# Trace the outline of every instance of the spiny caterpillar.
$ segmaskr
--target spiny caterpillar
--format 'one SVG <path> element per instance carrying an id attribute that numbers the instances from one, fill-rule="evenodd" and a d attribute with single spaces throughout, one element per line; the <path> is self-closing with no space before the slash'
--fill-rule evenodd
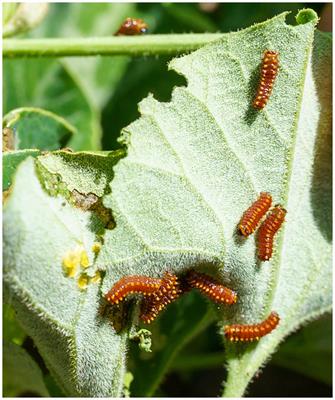
<path id="1" fill-rule="evenodd" d="M 154 293 L 142 300 L 141 308 L 140 319 L 144 322 L 148 324 L 155 320 L 158 315 L 164 308 L 178 297 L 181 293 L 179 282 L 177 276 L 169 272 L 165 272 L 164 277 L 162 278 L 160 287 Z"/>
<path id="2" fill-rule="evenodd" d="M 262 337 L 270 333 L 274 329 L 276 328 L 280 320 L 279 315 L 273 311 L 268 317 L 267 319 L 258 324 L 246 325 L 237 324 L 225 326 L 224 331 L 226 337 L 229 341 L 234 342 L 239 342 L 259 340 Z"/>
<path id="3" fill-rule="evenodd" d="M 131 294 L 139 293 L 145 296 L 152 294 L 160 288 L 162 280 L 159 278 L 154 278 L 143 276 L 138 276 L 127 276 L 122 278 L 117 282 L 114 285 L 107 293 L 105 296 L 105 299 L 112 304 L 117 304 L 122 301 L 123 301 L 125 297 Z"/>
<path id="4" fill-rule="evenodd" d="M 267 103 L 273 88 L 273 85 L 279 69 L 278 52 L 269 50 L 266 50 L 264 53 L 261 70 L 261 78 L 257 92 L 256 97 L 253 103 L 253 106 L 258 109 L 263 109 Z"/>
<path id="5" fill-rule="evenodd" d="M 264 222 L 261 225 L 258 232 L 258 255 L 260 260 L 265 261 L 270 260 L 271 256 L 272 258 L 274 236 L 281 226 L 284 221 L 287 212 L 284 208 L 279 205 L 276 205 Z"/>
<path id="6" fill-rule="evenodd" d="M 237 300 L 237 296 L 236 292 L 224 286 L 214 279 L 208 275 L 191 270 L 186 274 L 185 278 L 187 282 L 191 287 L 199 289 L 201 293 L 202 293 L 214 301 L 217 302 L 229 304 L 234 304 Z"/>
<path id="7" fill-rule="evenodd" d="M 242 235 L 246 237 L 254 232 L 258 225 L 260 220 L 265 214 L 271 206 L 272 198 L 270 194 L 265 192 L 261 192 L 258 199 L 245 211 L 239 223 L 238 227 L 239 231 Z"/>
<path id="8" fill-rule="evenodd" d="M 132 18 L 128 17 L 122 24 L 118 30 L 115 34 L 116 35 L 139 35 L 147 32 L 148 28 L 147 24 L 141 19 Z"/>

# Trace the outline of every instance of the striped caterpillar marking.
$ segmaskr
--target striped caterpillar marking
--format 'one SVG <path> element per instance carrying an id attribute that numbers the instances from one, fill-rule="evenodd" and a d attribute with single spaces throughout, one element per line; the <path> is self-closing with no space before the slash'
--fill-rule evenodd
<path id="1" fill-rule="evenodd" d="M 154 293 L 142 300 L 141 308 L 140 319 L 144 322 L 148 324 L 155 320 L 158 315 L 164 308 L 178 297 L 181 293 L 180 285 L 177 276 L 169 272 L 165 272 L 164 277 L 162 278 L 160 287 Z"/>
<path id="2" fill-rule="evenodd" d="M 229 341 L 234 342 L 239 342 L 259 340 L 262 337 L 270 333 L 274 329 L 276 328 L 280 320 L 279 315 L 273 311 L 268 317 L 267 319 L 258 324 L 246 325 L 237 324 L 225 326 L 224 331 L 226 337 Z"/>
<path id="3" fill-rule="evenodd" d="M 132 18 L 128 17 L 122 24 L 119 29 L 115 34 L 116 35 L 139 35 L 147 32 L 148 28 L 148 26 L 142 19 Z"/>
<path id="4" fill-rule="evenodd" d="M 257 92 L 256 97 L 253 103 L 254 108 L 259 109 L 263 109 L 267 103 L 272 91 L 274 82 L 278 72 L 279 66 L 278 56 L 278 52 L 269 50 L 266 50 L 264 53 L 261 70 L 261 78 Z"/>
<path id="5" fill-rule="evenodd" d="M 269 260 L 272 256 L 273 250 L 273 244 L 274 236 L 281 226 L 284 221 L 287 212 L 284 208 L 277 204 L 266 219 L 261 225 L 258 232 L 258 255 L 260 260 L 265 261 Z"/>
<path id="6" fill-rule="evenodd" d="M 199 289 L 201 293 L 202 293 L 208 297 L 212 300 L 216 302 L 230 304 L 234 304 L 237 300 L 237 296 L 236 292 L 224 286 L 214 279 L 208 275 L 191 270 L 187 274 L 185 278 L 188 284 L 192 287 Z"/>
<path id="7" fill-rule="evenodd" d="M 122 278 L 109 290 L 105 296 L 105 299 L 112 304 L 117 304 L 122 301 L 127 296 L 134 293 L 139 293 L 145 296 L 151 295 L 160 288 L 161 282 L 162 280 L 158 278 L 154 278 L 143 276 L 127 276 Z"/>
<path id="8" fill-rule="evenodd" d="M 238 227 L 239 231 L 242 235 L 246 237 L 254 232 L 258 225 L 260 220 L 265 214 L 271 206 L 272 198 L 270 194 L 265 192 L 261 192 L 258 199 L 245 211 L 239 223 Z"/>

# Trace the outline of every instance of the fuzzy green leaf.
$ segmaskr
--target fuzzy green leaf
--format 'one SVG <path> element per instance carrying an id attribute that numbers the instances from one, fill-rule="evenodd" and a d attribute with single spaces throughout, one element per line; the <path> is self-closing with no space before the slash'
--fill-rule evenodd
<path id="1" fill-rule="evenodd" d="M 220 40 L 189 55 L 173 60 L 170 66 L 187 77 L 188 86 L 175 89 L 170 103 L 159 103 L 151 95 L 140 103 L 142 117 L 123 131 L 123 140 L 128 146 L 128 155 L 116 165 L 111 195 L 106 196 L 105 205 L 113 210 L 117 227 L 105 234 L 105 245 L 97 260 L 101 268 L 106 268 L 107 273 L 103 283 L 103 292 L 107 291 L 115 281 L 125 274 L 161 275 L 167 268 L 179 273 L 192 266 L 219 274 L 227 285 L 238 292 L 239 300 L 235 306 L 222 308 L 221 323 L 253 323 L 263 320 L 273 309 L 281 315 L 280 327 L 258 344 L 245 347 L 227 344 L 229 376 L 225 386 L 226 396 L 241 396 L 253 376 L 286 335 L 307 320 L 323 313 L 331 307 L 330 260 L 331 256 L 330 123 L 330 42 L 328 37 L 317 35 L 314 53 L 312 51 L 316 14 L 301 10 L 308 17 L 304 24 L 293 26 L 285 24 L 286 13 L 242 31 L 226 35 Z M 242 241 L 236 233 L 236 226 L 243 213 L 255 199 L 260 191 L 271 192 L 274 203 L 281 203 L 288 211 L 286 222 L 275 240 L 275 253 L 270 262 L 258 262 L 255 235 Z M 251 105 L 259 78 L 259 67 L 264 49 L 277 50 L 280 55 L 280 69 L 271 98 L 263 111 L 253 110 Z"/>
<path id="2" fill-rule="evenodd" d="M 87 161 L 84 154 L 62 154 L 40 157 L 36 166 L 33 158 L 28 158 L 19 165 L 4 212 L 4 242 L 5 246 L 4 263 L 4 275 L 5 287 L 18 318 L 26 333 L 32 337 L 53 376 L 66 394 L 73 396 L 119 396 L 122 389 L 125 355 L 125 334 L 117 335 L 109 320 L 101 316 L 101 297 L 99 289 L 99 273 L 94 266 L 95 254 L 92 247 L 99 237 L 97 232 L 101 230 L 101 221 L 96 218 L 97 211 L 93 212 L 89 207 L 84 207 L 82 199 L 87 195 L 81 181 L 91 182 L 90 190 L 86 185 L 86 190 L 98 197 L 94 192 L 101 195 L 112 175 L 112 167 L 118 158 L 104 155 L 89 156 Z M 67 157 L 73 180 L 79 182 L 76 193 L 80 195 L 80 204 L 75 207 L 71 206 L 64 198 L 72 200 L 74 188 L 68 181 L 67 169 L 63 167 L 62 171 L 67 179 L 53 170 L 57 164 L 54 157 L 60 157 L 59 165 Z M 79 157 L 82 166 L 90 164 L 90 168 L 74 168 Z"/>
<path id="3" fill-rule="evenodd" d="M 13 110 L 4 117 L 4 123 L 7 128 L 13 129 L 14 133 L 14 149 L 19 150 L 24 149 L 55 150 L 66 146 L 72 135 L 76 133 L 75 128 L 69 124 L 62 118 L 53 113 L 42 109 L 27 107 Z"/>
<path id="4" fill-rule="evenodd" d="M 227 344 L 228 378 L 225 387 L 227 396 L 240 396 L 255 373 L 285 336 L 307 320 L 323 313 L 331 308 L 331 178 L 330 39 L 323 35 L 317 35 L 313 55 L 312 48 L 316 15 L 301 10 L 300 19 L 304 23 L 293 27 L 285 24 L 285 14 L 237 33 L 224 35 L 222 39 L 191 54 L 171 61 L 171 67 L 187 77 L 188 86 L 175 89 L 170 103 L 160 103 L 150 96 L 139 104 L 142 117 L 123 131 L 123 140 L 128 146 L 128 154 L 114 168 L 115 176 L 110 184 L 111 174 L 100 181 L 90 172 L 84 177 L 87 169 L 66 159 L 40 158 L 38 172 L 48 192 L 62 197 L 50 197 L 42 189 L 34 171 L 33 161 L 27 160 L 20 165 L 5 211 L 5 282 L 14 297 L 19 319 L 35 341 L 54 375 L 67 393 L 94 396 L 120 394 L 124 355 L 124 336 L 117 335 L 106 322 L 95 323 L 100 295 L 98 285 L 89 285 L 87 291 L 80 292 L 77 281 L 64 276 L 61 269 L 62 257 L 71 246 L 83 244 L 92 262 L 91 246 L 101 226 L 90 223 L 91 211 L 70 207 L 63 199 L 73 200 L 73 189 L 88 196 L 86 184 L 104 195 L 104 207 L 112 211 L 117 227 L 104 230 L 104 244 L 92 268 L 106 271 L 101 290 L 104 294 L 121 276 L 135 274 L 161 276 L 166 269 L 179 273 L 193 267 L 212 272 L 239 293 L 237 305 L 221 308 L 218 315 L 221 324 L 238 322 L 245 323 L 261 321 L 273 308 L 281 315 L 281 323 L 273 333 L 256 344 L 244 347 Z M 257 260 L 255 236 L 241 241 L 236 233 L 236 226 L 243 212 L 261 191 L 267 191 L 288 210 L 287 219 L 275 242 L 275 253 L 270 262 L 262 263 Z M 280 55 L 280 69 L 271 98 L 263 111 L 255 111 L 251 106 L 258 80 L 260 63 L 264 49 L 278 50 Z M 173 353 L 180 342 L 173 338 L 173 328 L 167 352 Z M 148 384 L 141 395 L 149 393 L 163 374 L 157 374 L 152 386 Z M 99 166 L 100 173 L 105 177 L 106 171 Z M 162 350 L 160 360 L 168 356 Z"/>

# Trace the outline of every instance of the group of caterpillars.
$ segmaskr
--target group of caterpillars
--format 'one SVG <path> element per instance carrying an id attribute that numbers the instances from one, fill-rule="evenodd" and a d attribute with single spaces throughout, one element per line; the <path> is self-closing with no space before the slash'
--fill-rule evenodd
<path id="1" fill-rule="evenodd" d="M 126 276 L 122 278 L 106 293 L 105 298 L 110 304 L 116 305 L 125 300 L 128 295 L 140 294 L 144 297 L 141 303 L 140 318 L 143 322 L 148 324 L 155 320 L 159 313 L 169 304 L 183 294 L 195 288 L 214 302 L 230 305 L 237 303 L 237 292 L 226 287 L 209 275 L 191 269 L 179 277 L 172 273 L 167 271 L 162 278 L 155 278 L 144 276 Z M 267 218 L 263 221 L 259 230 L 259 257 L 263 260 L 268 260 L 272 257 L 273 241 L 274 235 L 279 229 L 284 220 L 286 210 L 278 204 L 270 211 L 272 200 L 271 195 L 262 191 L 259 197 L 244 213 L 238 225 L 239 232 L 246 237 L 255 231 L 265 214 L 270 210 Z M 263 336 L 271 332 L 278 324 L 280 319 L 277 313 L 273 311 L 265 320 L 257 324 L 247 325 L 236 324 L 224 326 L 225 337 L 232 342 L 258 340 Z"/>
<path id="2" fill-rule="evenodd" d="M 150 324 L 166 306 L 183 294 L 194 288 L 198 289 L 199 291 L 213 301 L 229 305 L 237 303 L 237 293 L 221 284 L 217 280 L 206 274 L 198 272 L 192 269 L 179 278 L 173 273 L 166 271 L 163 278 L 153 278 L 145 276 L 127 276 L 122 278 L 106 293 L 105 298 L 110 304 L 116 305 L 125 300 L 127 296 L 135 294 L 140 294 L 144 297 L 141 303 L 140 318 L 144 323 Z M 226 326 L 224 330 L 226 338 L 232 342 L 257 340 L 269 333 L 276 327 L 279 321 L 279 316 L 273 311 L 266 320 L 258 324 L 248 325 L 243 325 L 237 324 Z"/>
<path id="3" fill-rule="evenodd" d="M 180 296 L 193 288 L 197 288 L 200 292 L 215 302 L 230 305 L 237 302 L 237 293 L 226 287 L 210 276 L 192 269 L 184 274 L 179 278 L 171 272 L 165 272 L 163 278 L 154 278 L 143 276 L 126 276 L 118 281 L 105 295 L 105 299 L 112 304 L 119 304 L 128 296 L 134 294 L 140 294 L 144 297 L 141 304 L 140 319 L 145 323 L 150 324 L 165 307 Z M 272 198 L 269 193 L 261 192 L 259 197 L 244 213 L 238 225 L 238 231 L 246 238 L 256 230 L 265 214 L 269 211 L 268 217 L 261 223 L 258 232 L 258 256 L 260 260 L 267 261 L 272 257 L 274 236 L 285 219 L 286 211 L 282 206 L 276 205 L 270 210 Z M 278 314 L 273 310 L 265 320 L 257 324 L 246 325 L 238 324 L 224 326 L 225 337 L 232 342 L 240 342 L 258 340 L 276 328 L 280 319 Z M 253 107 L 257 109 L 263 109 L 267 103 L 272 91 L 274 82 L 279 68 L 278 55 L 277 51 L 265 50 L 263 57 L 261 71 L 261 77 L 256 96 L 253 102 Z M 141 19 L 127 18 L 115 35 L 137 35 L 147 32 L 147 24 Z"/>
<path id="4" fill-rule="evenodd" d="M 186 293 L 193 288 L 197 288 L 202 293 L 212 300 L 219 303 L 232 304 L 236 303 L 237 299 L 236 292 L 224 286 L 208 275 L 196 271 L 192 269 L 179 277 L 168 271 L 165 272 L 163 278 L 155 278 L 144 276 L 125 276 L 115 283 L 111 289 L 106 293 L 105 298 L 110 304 L 118 304 L 124 300 L 128 296 L 134 294 L 140 294 L 144 297 L 141 304 L 140 319 L 147 324 L 151 323 L 166 306 L 176 299 L 182 294 Z"/>
<path id="5" fill-rule="evenodd" d="M 146 323 L 151 323 L 164 308 L 182 294 L 187 292 L 193 288 L 197 288 L 204 294 L 212 300 L 218 302 L 228 304 L 234 304 L 237 300 L 237 296 L 236 292 L 222 285 L 211 277 L 205 274 L 197 272 L 192 269 L 179 278 L 170 272 L 165 272 L 163 278 L 154 278 L 143 276 L 127 276 L 119 280 L 105 296 L 105 299 L 112 304 L 118 304 L 122 301 L 129 295 L 136 293 L 140 293 L 145 297 L 141 307 L 140 319 Z"/>
<path id="6" fill-rule="evenodd" d="M 140 294 L 144 297 L 141 304 L 140 319 L 145 323 L 150 324 L 166 306 L 183 294 L 195 287 L 203 294 L 213 301 L 229 305 L 237 303 L 237 293 L 223 285 L 215 279 L 208 275 L 192 269 L 178 278 L 175 274 L 167 271 L 162 278 L 154 278 L 138 275 L 122 277 L 106 294 L 105 299 L 111 304 L 116 305 L 125 300 L 128 295 Z M 245 211 L 238 225 L 239 231 L 245 238 L 254 232 L 268 211 L 269 215 L 262 223 L 259 229 L 259 245 L 258 254 L 260 259 L 264 261 L 269 260 L 272 254 L 274 236 L 279 229 L 285 218 L 286 210 L 278 204 L 270 211 L 272 200 L 271 194 L 265 192 L 261 192 L 258 199 Z M 247 325 L 235 324 L 225 326 L 224 331 L 227 339 L 233 342 L 258 340 L 272 331 L 279 324 L 279 315 L 273 311 L 265 320 L 257 324 Z"/>

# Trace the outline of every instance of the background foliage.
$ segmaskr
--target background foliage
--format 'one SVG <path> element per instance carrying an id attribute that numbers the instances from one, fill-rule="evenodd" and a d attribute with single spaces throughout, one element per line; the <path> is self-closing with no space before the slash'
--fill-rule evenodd
<path id="1" fill-rule="evenodd" d="M 138 58 L 118 57 L 108 58 L 92 57 L 82 62 L 78 59 L 45 60 L 33 59 L 6 60 L 4 64 L 4 115 L 19 107 L 35 107 L 44 108 L 64 118 L 68 123 L 64 125 L 61 120 L 51 121 L 52 129 L 58 136 L 53 143 L 39 143 L 36 147 L 42 150 L 51 150 L 66 145 L 75 150 L 107 150 L 120 148 L 116 140 L 121 129 L 139 116 L 137 103 L 151 91 L 160 102 L 169 100 L 173 86 L 184 84 L 184 78 L 172 71 L 167 72 L 167 58 Z M 218 30 L 225 32 L 246 27 L 255 22 L 261 21 L 282 11 L 302 9 L 303 4 L 220 4 L 214 11 L 207 11 L 195 4 L 51 4 L 47 16 L 39 27 L 25 35 L 37 37 L 99 36 L 113 34 L 125 17 L 131 15 L 144 18 L 148 22 L 151 33 L 188 32 L 214 32 Z M 169 396 L 217 395 L 224 372 L 220 366 L 224 360 L 221 343 L 216 334 L 217 327 L 209 315 L 205 323 L 198 321 L 202 327 L 194 338 L 181 350 L 170 367 L 171 373 L 156 394 Z M 287 380 L 294 375 L 294 386 L 301 380 L 308 389 L 309 396 L 314 389 L 316 395 L 327 394 L 331 380 L 331 318 L 324 317 L 295 333 L 284 343 L 263 374 L 279 372 L 285 374 L 284 368 L 292 370 L 281 378 Z M 8 351 L 14 357 L 23 357 L 21 374 L 25 373 L 24 364 L 28 364 L 29 380 L 35 383 L 29 387 L 22 387 L 5 379 L 5 389 L 8 395 L 22 395 L 28 392 L 45 395 L 47 389 L 52 396 L 58 396 L 60 390 L 51 377 L 36 349 L 17 324 L 12 309 L 7 305 L 4 314 L 5 337 L 9 343 L 4 350 L 5 358 Z M 160 322 L 166 335 L 177 310 L 172 305 Z M 18 153 L 15 157 L 9 154 L 4 157 L 5 172 L 14 171 L 22 154 Z M 249 393 L 253 395 L 273 395 L 273 375 L 268 385 L 257 390 L 257 381 Z M 130 369 L 136 377 L 136 367 L 143 356 L 134 345 L 130 355 Z M 155 342 L 158 347 L 153 355 L 159 358 L 159 347 L 163 345 L 165 339 L 157 334 Z M 277 385 L 276 395 L 293 395 L 292 391 L 288 393 L 279 392 L 288 386 Z M 135 379 L 134 393 L 141 392 L 141 379 Z M 10 173 L 4 177 L 4 189 L 8 189 L 11 178 Z M 201 388 L 192 387 L 200 375 L 202 380 Z M 9 372 L 13 361 L 8 356 L 5 361 Z M 205 365 L 215 373 L 198 372 Z M 308 363 L 312 358 L 319 366 L 310 367 Z M 185 342 L 190 339 L 181 327 L 180 336 L 185 335 Z M 11 342 L 25 350 L 14 351 Z M 198 298 L 199 308 L 205 307 L 203 300 Z M 317 11 L 321 11 L 322 4 L 313 6 Z M 9 115 L 16 130 L 15 118 Z M 29 118 L 29 108 L 24 114 Z M 17 144 L 16 149 L 25 149 Z M 55 129 L 55 124 L 59 124 L 59 128 Z M 298 394 L 303 397 L 301 389 Z M 187 311 L 187 303 L 183 309 Z"/>

